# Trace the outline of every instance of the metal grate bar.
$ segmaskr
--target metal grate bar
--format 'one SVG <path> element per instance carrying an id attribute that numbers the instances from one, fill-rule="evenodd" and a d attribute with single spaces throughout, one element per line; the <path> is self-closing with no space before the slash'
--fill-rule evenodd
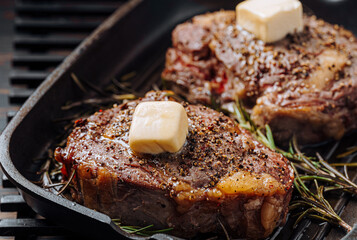
<path id="1" fill-rule="evenodd" d="M 22 88 L 12 88 L 9 94 L 9 102 L 12 104 L 21 104 L 26 101 L 27 98 L 32 94 L 34 90 L 30 89 Z"/>
<path id="2" fill-rule="evenodd" d="M 29 49 L 33 51 L 36 50 L 60 49 L 72 49 L 78 45 L 83 39 L 74 38 L 66 37 L 58 38 L 60 37 L 51 37 L 47 38 L 41 37 L 16 37 L 14 40 L 14 47 L 18 49 Z"/>
<path id="3" fill-rule="evenodd" d="M 17 112 L 15 111 L 8 111 L 6 117 L 7 115 L 7 122 L 8 122 L 15 116 Z M 7 181 L 4 186 L 4 180 L 3 183 L 3 187 L 10 187 L 14 185 L 7 179 Z M 11 185 L 7 184 L 8 181 Z"/>
<path id="4" fill-rule="evenodd" d="M 76 4 L 66 5 L 62 1 L 61 3 L 51 4 L 46 3 L 44 4 L 38 4 L 32 3 L 28 4 L 22 3 L 16 5 L 15 10 L 17 13 L 23 16 L 37 16 L 35 17 L 44 16 L 65 16 L 72 15 L 77 16 L 75 15 L 88 16 L 107 16 L 113 12 L 117 6 L 109 6 L 94 4 L 82 4 L 84 3 Z"/>
<path id="5" fill-rule="evenodd" d="M 68 20 L 64 20 L 60 19 L 56 20 L 42 20 L 24 19 L 16 18 L 15 21 L 15 30 L 23 32 L 43 32 L 47 33 L 54 32 L 84 32 L 88 33 L 95 29 L 100 23 L 100 21 L 94 21 L 76 22 Z"/>
<path id="6" fill-rule="evenodd" d="M 13 66 L 20 66 L 33 67 L 37 67 L 46 68 L 52 66 L 56 66 L 61 63 L 64 59 L 66 57 L 62 56 L 52 55 L 47 55 L 34 54 L 30 55 L 15 55 L 13 59 Z"/>
<path id="7" fill-rule="evenodd" d="M 6 175 L 3 174 L 2 177 L 2 186 L 5 188 L 13 188 L 14 186 L 12 182 L 8 179 Z M 11 112 L 15 113 L 17 112 L 13 111 Z"/>
<path id="8" fill-rule="evenodd" d="M 29 208 L 22 196 L 17 194 L 18 195 L 5 195 L 0 198 L 0 210 L 3 212 L 10 212 L 23 211 Z"/>
<path id="9" fill-rule="evenodd" d="M 0 236 L 15 236 L 22 235 L 26 236 L 34 234 L 38 236 L 50 236 L 59 235 L 61 236 L 71 234 L 68 230 L 63 227 L 51 224 L 50 222 L 44 219 L 23 219 L 2 219 L 0 222 Z"/>
<path id="10" fill-rule="evenodd" d="M 15 70 L 11 72 L 10 71 L 10 76 L 9 76 L 11 84 L 25 84 L 31 86 L 29 87 L 37 86 L 48 76 L 48 72 L 40 71 L 28 71 L 24 72 L 24 71 Z"/>
<path id="11" fill-rule="evenodd" d="M 116 4 L 120 3 L 127 2 L 127 0 L 17 0 L 17 4 L 25 3 L 27 4 L 31 3 L 40 4 L 46 4 L 50 3 L 53 4 L 64 3 L 68 4 L 79 3 L 92 3 L 111 4 Z"/>

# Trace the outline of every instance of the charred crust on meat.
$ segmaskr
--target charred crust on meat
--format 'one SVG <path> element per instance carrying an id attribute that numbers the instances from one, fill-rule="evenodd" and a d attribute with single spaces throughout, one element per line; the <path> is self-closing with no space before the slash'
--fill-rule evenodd
<path id="1" fill-rule="evenodd" d="M 278 142 L 286 143 L 295 133 L 300 143 L 312 143 L 332 138 L 339 139 L 346 131 L 357 128 L 357 111 L 346 111 L 351 106 L 340 104 L 341 98 L 350 97 L 352 103 L 357 101 L 357 48 L 357 41 L 352 33 L 337 25 L 330 24 L 313 16 L 304 16 L 304 30 L 300 33 L 290 34 L 283 40 L 270 44 L 266 44 L 259 40 L 236 24 L 234 11 L 222 11 L 198 16 L 188 23 L 181 24 L 172 32 L 173 43 L 178 35 L 185 33 L 187 36 L 193 26 L 205 28 L 206 39 L 211 41 L 203 41 L 198 38 L 188 38 L 189 45 L 197 45 L 208 57 L 203 59 L 196 60 L 197 50 L 187 48 L 183 50 L 174 44 L 168 51 L 165 69 L 161 75 L 174 89 L 186 89 L 178 92 L 186 97 L 192 103 L 210 104 L 212 96 L 223 106 L 235 100 L 237 96 L 244 101 L 247 107 L 253 108 L 253 118 L 259 126 L 270 125 Z M 314 125 L 314 129 L 304 128 L 305 125 Z M 330 130 L 326 125 L 334 126 L 334 130 Z M 327 58 L 335 59 L 331 64 Z M 306 110 L 314 114 L 305 115 Z M 208 47 L 210 54 L 206 54 Z"/>
<path id="2" fill-rule="evenodd" d="M 165 92 L 149 92 L 144 98 L 126 103 L 98 113 L 91 116 L 75 128 L 68 138 L 67 146 L 63 149 L 59 148 L 55 150 L 55 158 L 62 163 L 69 173 L 71 168 L 77 168 L 77 176 L 73 181 L 72 195 L 76 201 L 114 217 L 118 214 L 130 224 L 140 224 L 140 220 L 131 218 L 127 215 L 123 215 L 121 207 L 124 203 L 121 199 L 136 199 L 142 195 L 147 197 L 154 196 L 162 200 L 157 206 L 173 213 L 157 223 L 154 217 L 149 218 L 159 227 L 175 226 L 175 229 L 182 229 L 180 219 L 187 219 L 189 212 L 193 209 L 208 208 L 215 217 L 218 211 L 223 217 L 227 207 L 225 201 L 238 201 L 241 211 L 248 202 L 258 199 L 261 208 L 265 198 L 276 198 L 285 200 L 283 209 L 287 209 L 287 203 L 290 198 L 292 190 L 292 170 L 285 158 L 265 147 L 254 139 L 249 132 L 243 129 L 232 119 L 205 106 L 182 103 L 186 111 L 189 121 L 189 133 L 183 148 L 179 152 L 172 154 L 165 153 L 156 155 L 144 154 L 139 155 L 132 152 L 128 145 L 128 132 L 135 107 L 142 101 L 175 101 Z M 274 181 L 273 187 L 263 190 L 258 195 L 252 190 L 248 193 L 240 193 L 236 189 L 232 195 L 223 193 L 218 188 L 224 179 L 231 177 L 238 172 L 252 177 L 253 181 L 263 181 L 264 177 L 269 176 L 270 181 Z M 185 231 L 178 230 L 175 234 L 183 236 L 192 236 L 201 230 L 197 227 L 189 230 L 185 226 Z M 239 230 L 237 226 L 232 226 L 237 236 L 249 236 L 256 233 L 249 233 Z M 286 211 L 280 210 L 277 223 L 281 222 L 286 216 Z M 217 225 L 213 224 L 208 228 L 215 232 Z M 136 213 L 141 212 L 139 204 L 135 208 Z M 261 225 L 261 237 L 265 234 L 264 229 Z M 261 211 L 257 208 L 257 214 Z M 239 178 L 235 181 L 241 182 Z"/>

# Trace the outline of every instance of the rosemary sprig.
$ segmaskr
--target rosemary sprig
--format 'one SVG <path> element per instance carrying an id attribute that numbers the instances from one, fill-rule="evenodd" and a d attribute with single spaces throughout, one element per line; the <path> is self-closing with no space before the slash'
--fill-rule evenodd
<path id="1" fill-rule="evenodd" d="M 117 80 L 116 79 L 112 79 L 113 84 L 111 89 L 115 92 L 110 92 L 103 90 L 92 83 L 88 81 L 80 80 L 77 75 L 71 72 L 71 78 L 76 84 L 83 92 L 88 92 L 90 89 L 102 98 L 94 98 L 88 99 L 71 104 L 72 105 L 62 107 L 62 110 L 67 110 L 75 106 L 80 106 L 84 104 L 91 104 L 98 103 L 96 104 L 113 103 L 117 103 L 117 101 L 127 100 L 131 100 L 135 99 L 139 96 L 138 93 L 126 87 Z M 123 90 L 126 93 L 124 94 L 119 93 Z"/>
<path id="2" fill-rule="evenodd" d="M 304 210 L 297 219 L 295 225 L 299 223 L 304 217 L 308 217 L 328 222 L 334 225 L 340 226 L 347 231 L 351 231 L 351 227 L 341 219 L 324 197 L 322 192 L 326 191 L 343 190 L 353 194 L 357 194 L 357 185 L 350 180 L 347 174 L 347 166 L 352 164 L 342 164 L 345 168 L 345 175 L 341 174 L 338 170 L 324 160 L 318 152 L 315 158 L 305 156 L 299 149 L 296 139 L 294 137 L 288 151 L 283 150 L 277 147 L 274 141 L 273 134 L 269 126 L 266 125 L 265 130 L 265 134 L 256 126 L 245 109 L 242 106 L 241 102 L 238 100 L 234 106 L 234 116 L 241 126 L 251 132 L 259 141 L 272 150 L 282 154 L 284 156 L 289 159 L 295 175 L 294 185 L 299 194 L 299 200 L 294 201 L 290 208 L 295 209 L 301 206 Z M 316 194 L 311 191 L 305 184 L 306 180 L 313 182 L 316 188 Z M 318 182 L 329 184 L 325 187 L 323 186 L 319 186 Z"/>
<path id="3" fill-rule="evenodd" d="M 174 228 L 169 228 L 157 230 L 148 230 L 151 229 L 155 226 L 152 224 L 144 227 L 134 226 L 122 226 L 121 223 L 120 219 L 112 219 L 113 222 L 122 230 L 130 234 L 136 234 L 142 236 L 151 236 L 154 234 L 161 233 L 165 233 L 170 231 Z"/>
<path id="4" fill-rule="evenodd" d="M 274 141 L 273 134 L 269 126 L 267 124 L 265 130 L 266 134 L 263 134 L 261 130 L 257 128 L 250 118 L 246 111 L 244 109 L 238 100 L 234 107 L 235 108 L 236 118 L 242 127 L 248 130 L 261 142 L 266 146 L 288 158 L 291 162 L 295 164 L 295 167 L 310 175 L 316 175 L 315 179 L 319 181 L 328 182 L 334 184 L 338 187 L 345 186 L 346 191 L 351 192 L 357 194 L 357 185 L 348 178 L 342 174 L 335 168 L 324 160 L 319 153 L 316 154 L 316 158 L 310 157 L 305 156 L 300 150 L 297 143 L 296 138 L 293 138 L 292 142 L 288 151 L 283 150 L 277 147 Z M 349 163 L 341 164 L 340 162 L 339 166 L 347 166 L 352 165 Z M 242 126 L 241 121 L 243 124 Z"/>
<path id="5" fill-rule="evenodd" d="M 344 228 L 348 233 L 352 228 L 347 223 L 343 221 L 340 217 L 334 210 L 329 203 L 323 196 L 324 188 L 323 186 L 319 186 L 317 181 L 314 177 L 313 181 L 315 185 L 316 190 L 316 194 L 309 190 L 309 188 L 305 185 L 303 177 L 301 178 L 293 163 L 292 166 L 295 173 L 294 185 L 296 190 L 299 192 L 301 200 L 297 200 L 292 202 L 290 206 L 290 210 L 301 208 L 306 209 L 302 212 L 301 212 L 294 225 L 295 228 L 299 222 L 305 217 L 308 217 L 319 220 L 326 221 L 336 226 L 340 226 Z"/>

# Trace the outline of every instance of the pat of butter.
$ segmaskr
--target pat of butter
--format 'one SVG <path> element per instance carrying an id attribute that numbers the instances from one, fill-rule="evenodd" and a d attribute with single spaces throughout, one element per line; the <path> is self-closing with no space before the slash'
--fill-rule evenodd
<path id="1" fill-rule="evenodd" d="M 134 152 L 143 153 L 157 154 L 165 152 L 178 152 L 185 142 L 188 131 L 188 118 L 184 108 L 180 103 L 169 101 L 154 101 L 152 102 L 143 102 L 137 105 L 133 117 L 129 133 L 129 145 Z"/>
<path id="2" fill-rule="evenodd" d="M 302 31 L 303 27 L 303 15 L 302 4 L 297 0 L 247 0 L 237 5 L 236 9 L 237 23 L 246 30 L 256 35 L 256 37 L 268 43 L 277 41 L 283 39 L 288 33 L 292 33 Z"/>

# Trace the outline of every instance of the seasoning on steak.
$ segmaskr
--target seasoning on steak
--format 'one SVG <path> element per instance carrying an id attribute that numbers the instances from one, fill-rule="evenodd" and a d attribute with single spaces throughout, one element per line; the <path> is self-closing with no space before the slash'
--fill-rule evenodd
<path id="1" fill-rule="evenodd" d="M 135 155 L 128 146 L 129 130 L 134 110 L 138 103 L 144 101 L 173 101 L 166 92 L 150 92 L 142 99 L 129 102 L 95 114 L 84 120 L 78 121 L 75 128 L 68 138 L 66 148 L 56 148 L 55 155 L 56 160 L 64 164 L 65 179 L 75 169 L 76 173 L 73 183 L 72 196 L 74 200 L 88 207 L 104 213 L 113 218 L 120 218 L 124 224 L 144 226 L 152 224 L 158 229 L 174 227 L 172 234 L 183 237 L 191 237 L 199 233 L 212 232 L 221 232 L 220 220 L 232 236 L 256 238 L 266 237 L 279 225 L 285 221 L 292 190 L 293 172 L 287 160 L 281 155 L 270 150 L 257 141 L 245 130 L 229 117 L 201 105 L 192 105 L 182 103 L 188 115 L 189 131 L 186 142 L 179 152 L 172 154 L 167 153 L 156 155 Z"/>
<path id="2" fill-rule="evenodd" d="M 186 97 L 189 102 L 196 103 L 211 104 L 211 99 L 215 99 L 224 107 L 229 108 L 229 104 L 238 98 L 243 100 L 247 107 L 251 109 L 252 118 L 259 126 L 270 125 L 277 141 L 281 143 L 288 142 L 295 133 L 300 143 L 314 143 L 331 138 L 339 139 L 348 131 L 357 127 L 357 42 L 352 33 L 337 25 L 332 25 L 316 18 L 315 16 L 304 16 L 304 29 L 301 33 L 289 35 L 283 40 L 270 44 L 266 44 L 259 40 L 236 24 L 234 11 L 221 11 L 197 16 L 190 21 L 177 26 L 172 33 L 173 48 L 168 49 L 166 57 L 166 67 L 162 75 L 176 92 Z"/>

